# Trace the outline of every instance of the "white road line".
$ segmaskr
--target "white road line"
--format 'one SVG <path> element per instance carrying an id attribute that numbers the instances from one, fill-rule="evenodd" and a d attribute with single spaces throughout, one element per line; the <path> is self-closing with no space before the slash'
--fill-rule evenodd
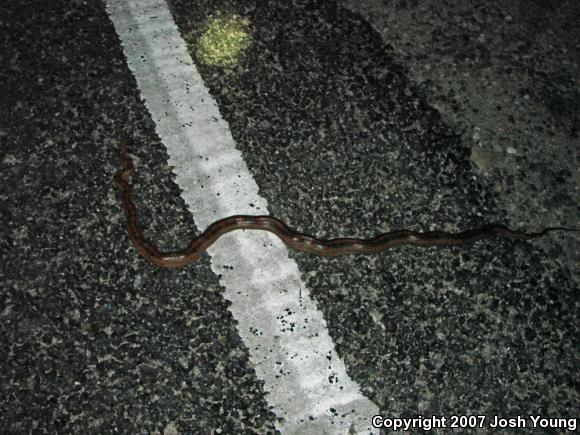
<path id="1" fill-rule="evenodd" d="M 238 323 L 239 333 L 248 348 L 258 377 L 264 381 L 268 401 L 277 416 L 284 419 L 278 428 L 284 434 L 337 434 L 356 433 L 379 433 L 371 428 L 371 417 L 378 413 L 378 408 L 361 394 L 359 388 L 347 375 L 344 364 L 338 357 L 326 328 L 325 320 L 302 282 L 295 262 L 288 258 L 286 248 L 276 237 L 264 232 L 246 231 L 229 234 L 211 247 L 212 270 L 221 276 L 220 282 L 225 288 L 225 297 L 232 302 L 231 310 Z M 258 195 L 258 187 L 249 172 L 216 105 L 203 84 L 165 2 L 161 0 L 107 0 L 107 9 L 123 45 L 128 64 L 136 79 L 143 99 L 156 125 L 156 132 L 167 147 L 177 180 L 198 228 L 202 230 L 215 220 L 233 214 L 267 214 L 267 202 Z"/>

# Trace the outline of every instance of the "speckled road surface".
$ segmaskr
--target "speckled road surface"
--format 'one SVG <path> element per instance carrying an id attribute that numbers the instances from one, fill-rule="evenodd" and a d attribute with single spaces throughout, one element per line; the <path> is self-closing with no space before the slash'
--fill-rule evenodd
<path id="1" fill-rule="evenodd" d="M 54 1 L 48 6 L 27 0 L 0 5 L 0 425 L 7 433 L 274 433 L 277 422 L 258 379 L 208 259 L 179 271 L 156 269 L 137 256 L 127 237 L 124 218 L 111 177 L 119 167 L 115 149 L 121 132 L 129 131 L 142 146 L 132 151 L 139 169 L 133 180 L 147 236 L 166 248 L 181 246 L 196 233 L 169 166 L 102 2 Z M 170 2 L 181 33 L 195 40 L 207 15 L 218 10 L 248 18 L 254 39 L 245 59 L 231 74 L 200 62 L 198 66 L 272 214 L 301 230 L 321 237 L 362 236 L 398 228 L 455 230 L 492 221 L 533 229 L 552 224 L 578 226 L 579 161 L 578 150 L 578 92 L 579 70 L 578 3 L 565 1 L 559 8 L 537 0 L 529 5 L 488 1 L 475 8 L 447 2 L 438 9 L 425 2 L 363 2 L 360 16 L 329 1 Z M 455 415 L 577 417 L 580 403 L 577 380 L 579 360 L 578 237 L 557 235 L 531 243 L 496 240 L 454 249 L 403 248 L 373 257 L 320 258 L 292 252 L 350 375 L 384 416 Z"/>

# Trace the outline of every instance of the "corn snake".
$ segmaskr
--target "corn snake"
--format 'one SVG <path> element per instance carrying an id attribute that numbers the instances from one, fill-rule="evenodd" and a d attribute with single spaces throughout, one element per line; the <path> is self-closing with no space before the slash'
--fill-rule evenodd
<path id="1" fill-rule="evenodd" d="M 321 256 L 336 256 L 354 254 L 368 255 L 377 254 L 394 247 L 403 245 L 430 246 L 446 246 L 461 245 L 496 236 L 506 238 L 525 240 L 540 238 L 553 231 L 580 231 L 577 229 L 562 227 L 550 227 L 537 232 L 527 232 L 512 230 L 500 224 L 490 224 L 477 228 L 454 233 L 440 231 L 420 232 L 408 230 L 397 230 L 377 235 L 369 239 L 339 238 L 340 239 L 323 240 L 295 231 L 279 219 L 269 216 L 235 215 L 218 220 L 210 225 L 185 248 L 174 252 L 162 252 L 152 243 L 145 239 L 136 208 L 132 199 L 132 192 L 128 180 L 134 170 L 133 162 L 127 155 L 128 138 L 124 137 L 119 143 L 119 158 L 124 167 L 115 174 L 115 182 L 122 196 L 122 204 L 127 220 L 128 232 L 133 245 L 142 257 L 159 267 L 176 268 L 197 261 L 218 238 L 229 232 L 239 230 L 261 230 L 273 233 L 292 249 Z"/>

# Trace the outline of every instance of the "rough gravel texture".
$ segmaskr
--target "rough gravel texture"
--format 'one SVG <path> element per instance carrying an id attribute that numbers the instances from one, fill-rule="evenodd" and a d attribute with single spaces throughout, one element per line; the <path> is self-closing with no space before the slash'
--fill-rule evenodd
<path id="1" fill-rule="evenodd" d="M 123 130 L 135 135 L 135 195 L 148 236 L 164 248 L 181 246 L 196 233 L 148 117 L 102 3 L 54 0 L 49 6 L 28 0 L 0 5 L 0 182 L 0 426 L 9 433 L 274 433 L 276 418 L 269 410 L 261 382 L 256 377 L 208 259 L 180 271 L 154 269 L 136 255 L 129 242 L 112 176 L 118 168 L 115 143 Z M 242 64 L 231 72 L 200 64 L 200 69 L 273 214 L 298 229 L 320 237 L 363 236 L 399 228 L 456 230 L 496 220 L 513 227 L 535 228 L 556 223 L 578 225 L 578 26 L 578 2 L 568 1 L 552 7 L 546 2 L 437 2 L 356 2 L 370 22 L 330 1 L 294 0 L 290 2 L 174 0 L 170 4 L 183 34 L 195 40 L 206 16 L 219 10 L 249 18 L 254 42 Z M 562 234 L 532 242 L 494 240 L 452 249 L 403 248 L 372 257 L 319 258 L 292 253 L 328 324 L 330 333 L 351 376 L 385 416 L 447 415 L 454 414 L 576 416 L 579 408 L 578 237 Z"/>
<path id="2" fill-rule="evenodd" d="M 117 141 L 123 131 L 136 135 L 136 143 L 148 145 L 131 151 L 140 170 L 135 177 L 140 208 L 151 238 L 174 247 L 193 236 L 193 226 L 166 164 L 166 154 L 154 137 L 153 125 L 142 104 L 112 26 L 101 3 L 56 1 L 45 4 L 27 1 L 0 5 L 0 83 L 4 83 L 0 105 L 0 208 L 2 216 L 0 266 L 0 425 L 3 433 L 182 433 L 214 433 L 273 432 L 275 417 L 269 412 L 260 380 L 255 375 L 217 282 L 206 261 L 185 271 L 156 270 L 136 256 L 127 236 L 125 221 L 112 176 L 121 167 L 116 155 Z"/>
<path id="3" fill-rule="evenodd" d="M 228 5 L 231 12 L 252 18 L 256 48 L 234 74 L 224 74 L 210 66 L 200 68 L 271 206 L 272 213 L 319 237 L 363 236 L 376 231 L 403 227 L 455 229 L 497 220 L 517 226 L 574 225 L 578 209 L 573 171 L 577 171 L 573 108 L 564 106 L 559 113 L 569 115 L 544 121 L 559 126 L 560 141 L 553 139 L 550 147 L 527 130 L 530 120 L 522 115 L 532 107 L 544 114 L 542 105 L 534 99 L 518 112 L 505 102 L 491 113 L 476 99 L 463 83 L 483 86 L 477 53 L 463 46 L 464 37 L 418 49 L 419 55 L 429 50 L 435 65 L 445 52 L 468 60 L 477 78 L 457 80 L 454 69 L 443 64 L 435 73 L 443 77 L 435 85 L 452 88 L 468 107 L 440 108 L 429 88 L 407 76 L 401 64 L 414 56 L 399 56 L 396 48 L 381 41 L 365 22 L 328 2 L 302 1 L 286 7 L 261 4 Z M 502 241 L 461 250 L 446 251 L 406 249 L 385 256 L 331 260 L 297 256 L 306 281 L 318 299 L 329 323 L 331 332 L 352 375 L 386 415 L 455 414 L 515 415 L 519 414 L 574 415 L 579 396 L 573 380 L 577 363 L 578 289 L 566 264 L 577 274 L 578 238 L 561 236 L 532 246 Z M 486 131 L 507 135 L 496 122 L 501 115 L 525 137 L 506 138 L 499 150 L 505 162 L 484 167 L 477 154 Z M 195 11 L 176 0 L 179 25 L 188 32 L 217 7 L 211 1 Z M 476 12 L 457 17 L 451 4 L 441 13 L 440 26 L 460 27 Z M 465 135 L 463 126 L 450 127 L 463 111 L 477 115 L 471 135 Z M 409 6 L 403 32 L 419 33 L 420 11 Z M 372 18 L 392 12 L 388 5 L 376 3 Z M 513 97 L 522 105 L 531 98 L 520 91 Z M 526 32 L 509 37 L 525 39 Z M 518 124 L 512 125 L 511 116 L 518 116 Z M 499 16 L 491 14 L 489 26 Z M 486 82 L 493 82 L 492 69 Z M 504 192 L 516 192 L 505 199 Z"/>
<path id="4" fill-rule="evenodd" d="M 580 3 L 574 0 L 555 2 L 541 0 L 527 1 L 401 1 L 371 0 L 360 2 L 341 0 L 340 5 L 362 14 L 380 35 L 397 60 L 404 64 L 409 77 L 429 103 L 440 113 L 443 120 L 460 132 L 464 145 L 470 148 L 470 159 L 477 179 L 490 190 L 498 193 L 496 200 L 497 207 L 506 212 L 508 221 L 534 227 L 557 225 L 579 226 L 580 205 Z M 577 286 L 580 281 L 578 237 L 571 237 L 562 244 L 569 267 L 574 271 Z"/>

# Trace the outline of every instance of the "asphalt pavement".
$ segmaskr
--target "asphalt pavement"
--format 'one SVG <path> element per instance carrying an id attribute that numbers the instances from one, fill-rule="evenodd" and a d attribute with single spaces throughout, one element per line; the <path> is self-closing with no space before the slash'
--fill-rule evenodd
<path id="1" fill-rule="evenodd" d="M 458 231 L 496 221 L 516 229 L 532 230 L 555 225 L 579 227 L 580 158 L 579 153 L 580 7 L 577 2 L 418 2 L 293 0 L 289 2 L 174 0 L 168 4 L 193 58 L 273 216 L 304 232 L 320 238 L 363 237 L 397 229 Z M 147 237 L 167 250 L 183 247 L 197 232 L 194 219 L 180 195 L 164 145 L 160 142 L 103 2 L 21 0 L 0 5 L 0 425 L 6 433 L 275 433 L 281 424 L 254 369 L 219 280 L 206 255 L 197 263 L 178 270 L 153 268 L 131 245 L 113 176 L 120 166 L 117 154 L 118 139 L 126 132 L 134 138 L 135 196 Z M 490 433 L 493 418 L 525 418 L 521 433 L 533 433 L 531 415 L 553 420 L 556 434 L 570 428 L 579 411 L 579 236 L 560 232 L 532 242 L 496 239 L 450 248 L 401 247 L 375 256 L 320 257 L 291 252 L 349 375 L 384 418 L 486 416 L 481 432 Z M 251 39 L 242 56 L 229 66 L 211 64 L 196 47 L 211 15 L 245 17 Z"/>

